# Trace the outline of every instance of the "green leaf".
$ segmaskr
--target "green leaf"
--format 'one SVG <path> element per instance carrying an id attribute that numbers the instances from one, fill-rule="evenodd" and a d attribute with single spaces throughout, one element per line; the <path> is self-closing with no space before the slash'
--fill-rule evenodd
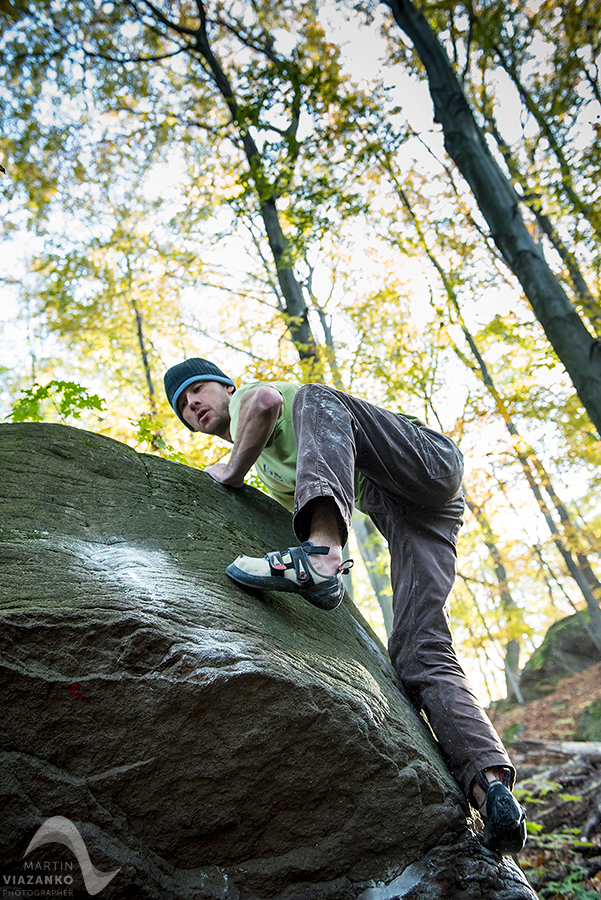
<path id="1" fill-rule="evenodd" d="M 61 421 L 68 417 L 79 419 L 84 411 L 102 412 L 104 408 L 104 400 L 96 394 L 90 394 L 85 387 L 75 382 L 52 380 L 45 385 L 33 384 L 31 388 L 21 391 L 21 396 L 13 405 L 8 419 L 13 422 L 42 421 L 46 418 L 43 408 L 44 401 L 50 400 L 60 417 Z"/>

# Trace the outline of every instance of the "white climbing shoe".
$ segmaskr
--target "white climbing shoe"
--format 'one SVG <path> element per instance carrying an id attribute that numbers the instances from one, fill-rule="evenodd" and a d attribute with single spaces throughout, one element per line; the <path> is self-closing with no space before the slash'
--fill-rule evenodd
<path id="1" fill-rule="evenodd" d="M 352 560 L 345 561 L 332 576 L 324 576 L 315 571 L 308 557 L 314 554 L 326 555 L 329 551 L 329 547 L 316 547 L 309 541 L 305 541 L 300 546 L 268 553 L 262 558 L 256 558 L 240 555 L 226 570 L 227 575 L 239 584 L 257 589 L 293 592 L 298 593 L 314 605 L 324 610 L 332 610 L 339 606 L 345 593 L 342 575 L 347 573 L 353 564 Z"/>

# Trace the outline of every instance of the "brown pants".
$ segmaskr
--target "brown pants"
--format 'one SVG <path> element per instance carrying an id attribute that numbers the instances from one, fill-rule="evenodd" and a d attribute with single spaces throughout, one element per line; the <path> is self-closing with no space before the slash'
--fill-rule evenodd
<path id="1" fill-rule="evenodd" d="M 332 497 L 340 513 L 342 530 L 348 534 L 354 506 L 354 472 L 356 468 L 367 480 L 362 506 L 388 541 L 390 551 L 394 620 L 388 646 L 391 660 L 415 706 L 424 710 L 450 768 L 467 797 L 476 772 L 492 766 L 512 766 L 499 737 L 479 703 L 457 659 L 452 642 L 448 599 L 455 577 L 456 541 L 461 524 L 464 504 L 461 486 L 463 470 L 462 455 L 447 436 L 324 385 L 310 384 L 301 388 L 293 403 L 293 420 L 298 450 L 294 526 L 300 541 L 308 537 L 311 500 Z"/>

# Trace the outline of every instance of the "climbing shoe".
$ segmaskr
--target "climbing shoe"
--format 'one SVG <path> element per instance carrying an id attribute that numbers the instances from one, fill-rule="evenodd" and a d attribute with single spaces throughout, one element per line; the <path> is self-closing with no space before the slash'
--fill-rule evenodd
<path id="1" fill-rule="evenodd" d="M 526 842 L 526 814 L 524 809 L 517 801 L 511 792 L 509 785 L 512 775 L 511 770 L 503 768 L 500 774 L 500 778 L 489 782 L 482 771 L 476 777 L 476 782 L 485 793 L 485 801 L 479 809 L 480 814 L 484 822 L 483 844 L 492 851 L 501 854 L 516 854 L 522 850 Z"/>
<path id="2" fill-rule="evenodd" d="M 267 553 L 263 558 L 256 558 L 240 555 L 226 570 L 227 575 L 237 583 L 257 589 L 294 592 L 299 594 L 315 606 L 325 610 L 333 610 L 339 606 L 345 593 L 342 575 L 347 573 L 354 563 L 351 559 L 343 562 L 332 576 L 324 576 L 315 571 L 309 559 L 309 555 L 326 555 L 329 551 L 329 547 L 316 547 L 309 541 L 305 541 L 300 546 Z"/>

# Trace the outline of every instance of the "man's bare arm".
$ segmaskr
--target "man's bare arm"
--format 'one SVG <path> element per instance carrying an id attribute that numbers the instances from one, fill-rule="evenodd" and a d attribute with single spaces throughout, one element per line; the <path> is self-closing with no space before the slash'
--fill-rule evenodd
<path id="1" fill-rule="evenodd" d="M 237 431 L 230 457 L 227 463 L 216 463 L 205 468 L 206 472 L 217 481 L 230 487 L 239 488 L 244 485 L 244 478 L 263 450 L 272 434 L 281 415 L 283 403 L 282 396 L 276 389 L 266 385 L 261 385 L 246 392 L 241 400 Z"/>

